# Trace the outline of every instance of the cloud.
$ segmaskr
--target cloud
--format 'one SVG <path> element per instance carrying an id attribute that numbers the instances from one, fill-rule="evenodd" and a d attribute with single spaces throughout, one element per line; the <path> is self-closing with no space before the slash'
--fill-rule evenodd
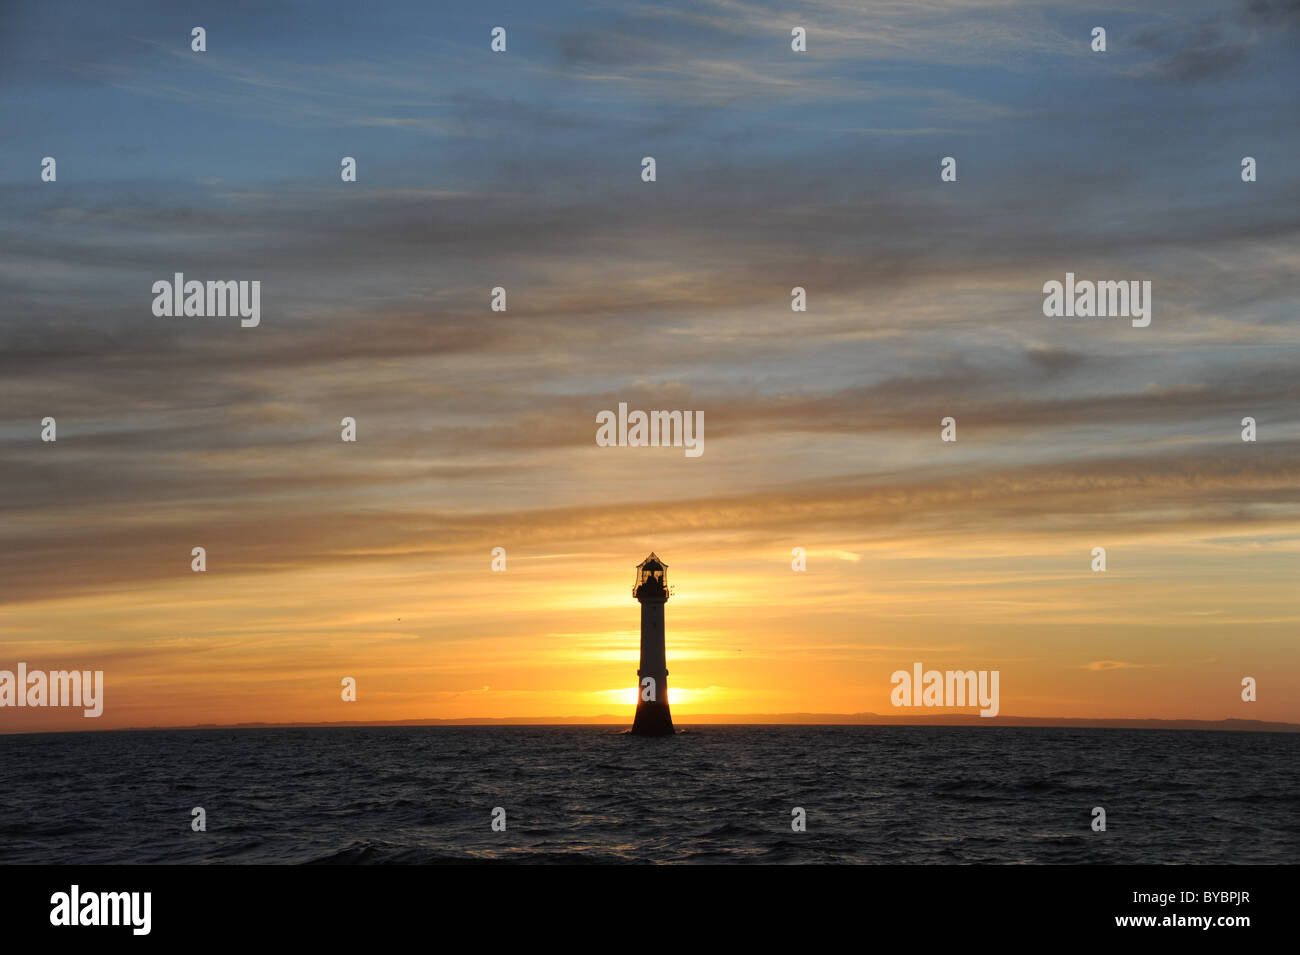
<path id="1" fill-rule="evenodd" d="M 1147 66 L 1147 76 L 1157 81 L 1186 85 L 1200 84 L 1244 76 L 1264 58 L 1280 38 L 1300 27 L 1300 7 L 1292 0 L 1242 0 L 1233 15 L 1214 9 L 1203 13 L 1192 9 L 1193 20 L 1180 22 L 1167 17 L 1156 26 L 1138 32 L 1132 37 L 1135 45 L 1154 54 L 1156 59 Z M 1290 53 L 1293 60 L 1295 51 L 1293 46 Z"/>
<path id="2" fill-rule="evenodd" d="M 523 527 L 523 539 L 579 550 L 609 533 L 783 534 L 801 528 L 861 527 L 877 541 L 1010 529 L 1072 533 L 1103 516 L 1136 530 L 1226 534 L 1232 526 L 1288 532 L 1296 476 L 1294 317 L 1300 178 L 1280 164 L 1247 192 L 1223 157 L 1165 153 L 1192 128 L 1239 122 L 1261 155 L 1291 153 L 1295 135 L 1262 98 L 1189 101 L 1139 83 L 1120 100 L 1061 24 L 1066 6 L 1007 3 L 814 4 L 806 9 L 812 46 L 806 60 L 792 61 L 785 12 L 725 1 L 694 8 L 620 7 L 571 32 L 522 21 L 488 83 L 458 79 L 473 54 L 461 40 L 406 35 L 394 51 L 373 45 L 383 25 L 361 24 L 345 45 L 334 22 L 276 58 L 257 40 L 197 63 L 182 45 L 136 23 L 126 52 L 86 60 L 72 47 L 49 52 L 115 83 L 124 101 L 177 131 L 178 173 L 151 150 L 62 175 L 57 189 L 0 183 L 7 223 L 0 227 L 0 510 L 5 516 L 7 598 L 167 580 L 191 538 L 216 542 L 232 571 L 270 571 L 412 554 L 446 555 Z M 704 409 L 707 455 L 693 472 L 680 459 L 601 456 L 593 441 L 595 413 L 625 400 L 639 407 Z M 1157 310 L 1148 335 L 1119 324 L 1054 322 L 1041 316 L 1041 284 L 1065 273 L 1154 280 Z M 1153 5 L 1131 21 L 1145 71 L 1177 56 L 1292 23 L 1289 5 L 1253 4 L 1237 26 L 1200 6 L 1175 18 Z M 179 270 L 194 278 L 255 278 L 263 281 L 263 325 L 252 331 L 218 320 L 154 319 L 150 284 Z M 337 136 L 336 123 L 396 123 L 362 160 L 362 181 L 344 187 L 334 164 L 351 138 L 310 141 L 311 162 L 242 147 L 262 135 Z M 1043 94 L 1006 81 L 1003 63 L 1018 71 L 1058 62 Z M 956 416 L 961 440 L 937 457 L 939 419 Z M 960 182 L 940 185 L 937 159 L 958 151 Z M 22 126 L 9 148 L 42 156 L 40 136 Z M 669 502 L 656 514 L 627 510 L 649 488 Z M 639 158 L 650 151 L 660 159 L 660 182 L 639 181 Z M 1245 414 L 1262 422 L 1258 446 L 1235 440 Z M 355 449 L 337 440 L 343 414 L 361 423 Z M 185 165 L 206 149 L 218 155 L 220 176 Z M 36 441 L 45 414 L 59 418 L 58 445 Z M 1262 34 L 1248 52 L 1294 62 Z M 808 288 L 809 312 L 789 311 L 791 286 Z M 491 313 L 488 291 L 508 287 L 509 312 Z M 413 54 L 432 42 L 446 60 Z M 19 19 L 30 36 L 48 24 Z"/>

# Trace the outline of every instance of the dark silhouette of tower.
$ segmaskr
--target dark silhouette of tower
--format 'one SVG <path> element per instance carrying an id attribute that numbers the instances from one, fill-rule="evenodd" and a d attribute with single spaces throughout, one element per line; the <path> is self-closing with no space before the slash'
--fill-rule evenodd
<path id="1" fill-rule="evenodd" d="M 633 595 L 641 603 L 641 634 L 638 700 L 632 733 L 636 735 L 658 736 L 674 734 L 668 702 L 664 610 L 665 604 L 670 595 L 666 575 L 666 566 L 653 552 L 638 566 Z"/>

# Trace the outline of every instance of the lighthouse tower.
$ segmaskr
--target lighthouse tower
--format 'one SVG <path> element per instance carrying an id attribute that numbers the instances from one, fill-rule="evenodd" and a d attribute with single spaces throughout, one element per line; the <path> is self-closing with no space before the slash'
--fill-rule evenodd
<path id="1" fill-rule="evenodd" d="M 670 593 L 667 585 L 666 566 L 653 552 L 638 566 L 633 595 L 641 603 L 641 636 L 638 699 L 632 734 L 651 736 L 673 735 L 674 731 L 668 703 L 664 608 Z"/>

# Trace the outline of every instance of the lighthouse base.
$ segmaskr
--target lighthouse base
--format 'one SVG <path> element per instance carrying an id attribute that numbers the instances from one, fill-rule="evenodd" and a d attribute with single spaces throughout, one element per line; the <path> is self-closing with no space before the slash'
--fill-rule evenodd
<path id="1" fill-rule="evenodd" d="M 642 701 L 638 702 L 631 735 L 656 736 L 674 735 L 675 731 L 671 718 L 669 707 L 666 701 Z"/>

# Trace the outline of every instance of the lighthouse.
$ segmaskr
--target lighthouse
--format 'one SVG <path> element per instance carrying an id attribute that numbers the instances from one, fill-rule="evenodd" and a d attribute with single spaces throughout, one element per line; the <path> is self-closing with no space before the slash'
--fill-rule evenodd
<path id="1" fill-rule="evenodd" d="M 638 698 L 632 734 L 650 736 L 672 735 L 674 731 L 668 703 L 664 608 L 670 593 L 667 585 L 666 566 L 653 552 L 637 568 L 636 582 L 632 594 L 641 603 L 641 628 L 640 665 L 638 671 Z"/>

